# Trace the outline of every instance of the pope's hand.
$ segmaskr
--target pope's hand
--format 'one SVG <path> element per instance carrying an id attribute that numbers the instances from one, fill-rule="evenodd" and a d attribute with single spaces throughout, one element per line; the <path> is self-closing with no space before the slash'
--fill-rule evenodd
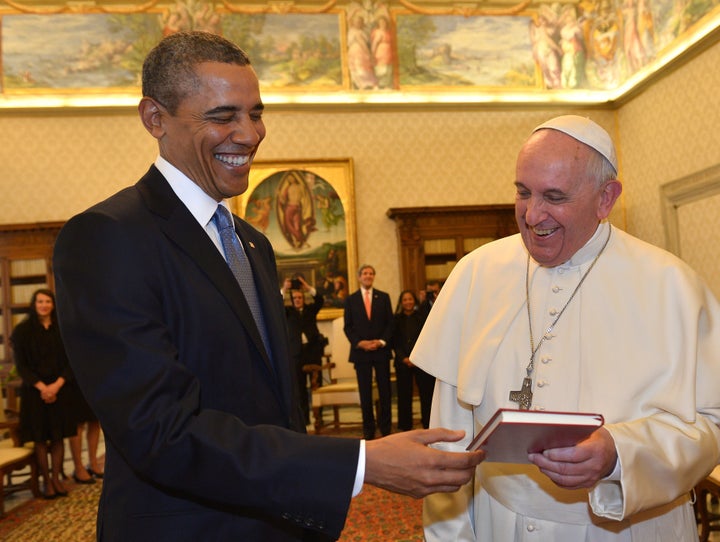
<path id="1" fill-rule="evenodd" d="M 600 428 L 595 431 L 585 440 L 572 447 L 550 449 L 542 452 L 529 455 L 531 461 L 558 486 L 568 489 L 590 488 L 613 471 L 617 461 L 617 454 L 613 438 L 605 428 Z"/>

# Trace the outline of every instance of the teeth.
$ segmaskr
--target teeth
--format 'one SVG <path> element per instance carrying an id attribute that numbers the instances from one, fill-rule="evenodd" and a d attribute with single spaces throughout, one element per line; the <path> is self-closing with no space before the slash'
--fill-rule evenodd
<path id="1" fill-rule="evenodd" d="M 241 166 L 246 164 L 249 160 L 249 156 L 230 155 L 226 155 L 216 154 L 215 158 L 224 163 L 228 164 L 232 166 Z"/>
<path id="2" fill-rule="evenodd" d="M 538 229 L 534 228 L 533 230 L 536 235 L 543 236 L 548 235 L 555 231 L 555 229 Z"/>

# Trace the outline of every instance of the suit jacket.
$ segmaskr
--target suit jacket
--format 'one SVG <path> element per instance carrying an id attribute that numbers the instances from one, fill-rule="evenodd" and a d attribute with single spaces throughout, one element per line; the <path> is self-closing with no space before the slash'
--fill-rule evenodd
<path id="1" fill-rule="evenodd" d="M 235 228 L 248 253 L 267 325 L 274 364 L 266 352 L 242 292 L 221 254 L 154 165 L 138 183 L 68 221 L 57 239 L 54 256 L 59 321 L 67 351 L 78 382 L 101 423 L 106 437 L 106 469 L 98 515 L 98 540 L 294 540 L 338 538 L 345 521 L 360 452 L 358 441 L 303 436 L 304 426 L 293 393 L 283 307 L 277 286 L 273 251 L 267 239 L 242 220 L 235 218 Z"/>
<path id="2" fill-rule="evenodd" d="M 344 306 L 344 331 L 351 345 L 350 354 L 351 363 L 389 360 L 391 356 L 393 326 L 394 320 L 390 298 L 387 293 L 373 288 L 371 304 L 371 318 L 368 319 L 361 290 L 359 289 L 346 298 Z M 371 340 L 380 339 L 385 340 L 386 346 L 375 351 L 366 351 L 356 347 L 360 340 Z"/>
<path id="3" fill-rule="evenodd" d="M 322 293 L 318 291 L 314 297 L 312 304 L 306 304 L 301 312 L 293 306 L 285 307 L 290 345 L 290 353 L 292 358 L 304 364 L 309 363 L 320 363 L 320 359 L 322 355 L 324 344 L 321 344 L 321 335 L 317 323 L 317 315 L 324 305 L 324 299 Z M 307 342 L 303 350 L 302 337 L 303 333 L 307 339 Z M 304 355 L 313 359 L 301 359 Z"/>

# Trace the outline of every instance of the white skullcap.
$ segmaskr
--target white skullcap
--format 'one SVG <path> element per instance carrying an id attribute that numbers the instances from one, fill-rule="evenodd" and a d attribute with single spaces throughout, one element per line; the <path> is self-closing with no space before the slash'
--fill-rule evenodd
<path id="1" fill-rule="evenodd" d="M 536 127 L 533 132 L 543 129 L 551 129 L 560 131 L 589 146 L 594 149 L 606 158 L 614 168 L 616 175 L 618 171 L 618 166 L 615 148 L 611 138 L 607 132 L 597 124 L 588 118 L 574 115 L 566 115 L 554 118 Z"/>

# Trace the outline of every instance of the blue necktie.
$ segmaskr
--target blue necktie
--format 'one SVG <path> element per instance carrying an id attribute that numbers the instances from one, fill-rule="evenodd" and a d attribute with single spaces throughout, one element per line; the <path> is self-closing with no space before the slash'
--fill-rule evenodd
<path id="1" fill-rule="evenodd" d="M 223 205 L 218 205 L 212 219 L 217 227 L 228 264 L 241 288 L 252 313 L 254 319 L 258 328 L 264 345 L 269 357 L 272 359 L 262 308 L 259 301 L 251 266 L 246 254 L 235 232 L 234 225 L 231 214 Z"/>

